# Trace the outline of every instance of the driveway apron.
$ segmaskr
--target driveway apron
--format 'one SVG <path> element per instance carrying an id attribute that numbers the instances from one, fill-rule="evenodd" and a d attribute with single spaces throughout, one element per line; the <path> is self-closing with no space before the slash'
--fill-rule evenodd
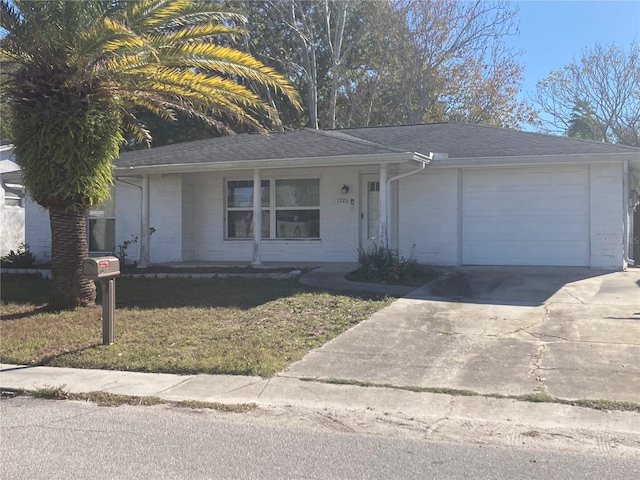
<path id="1" fill-rule="evenodd" d="M 434 297 L 426 286 L 412 292 L 320 348 L 311 352 L 280 375 L 300 378 L 339 379 L 409 387 L 442 388 L 473 391 L 484 394 L 520 395 L 544 391 L 560 399 L 590 399 L 640 402 L 640 268 L 618 273 L 572 268 L 473 267 L 461 269 L 468 274 L 474 293 L 472 298 L 456 301 Z"/>

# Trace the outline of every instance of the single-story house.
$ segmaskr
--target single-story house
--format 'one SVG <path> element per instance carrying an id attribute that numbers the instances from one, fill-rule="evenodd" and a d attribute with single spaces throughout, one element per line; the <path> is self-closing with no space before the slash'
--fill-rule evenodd
<path id="1" fill-rule="evenodd" d="M 621 270 L 639 259 L 637 244 L 640 224 L 636 210 L 640 189 L 640 148 L 476 125 L 449 122 L 445 123 L 324 130 L 305 129 L 268 135 L 243 134 L 124 153 L 115 161 L 115 182 L 113 198 L 89 214 L 90 249 L 109 253 L 128 240 L 138 240 L 127 247 L 127 258 L 142 263 L 235 261 L 259 265 L 265 262 L 354 262 L 359 251 L 384 244 L 421 263 L 441 265 L 521 265 L 576 266 Z M 43 226 L 36 232 L 27 214 L 27 242 L 37 249 L 48 250 L 48 222 L 42 223 L 42 211 L 31 216 Z M 260 195 L 254 195 L 255 186 L 260 185 Z"/>

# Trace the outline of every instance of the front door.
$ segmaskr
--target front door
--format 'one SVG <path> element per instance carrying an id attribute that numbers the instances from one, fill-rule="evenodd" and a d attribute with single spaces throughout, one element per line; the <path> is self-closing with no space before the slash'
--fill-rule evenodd
<path id="1" fill-rule="evenodd" d="M 378 175 L 363 175 L 361 181 L 362 203 L 361 201 L 362 209 L 360 216 L 361 220 L 361 247 L 365 252 L 372 248 L 380 245 L 379 238 L 379 229 L 380 219 L 379 204 L 380 184 Z"/>

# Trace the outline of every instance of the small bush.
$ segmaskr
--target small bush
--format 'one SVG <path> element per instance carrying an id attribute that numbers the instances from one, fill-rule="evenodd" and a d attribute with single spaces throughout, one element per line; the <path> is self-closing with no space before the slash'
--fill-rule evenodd
<path id="1" fill-rule="evenodd" d="M 31 253 L 29 244 L 22 243 L 15 251 L 11 250 L 7 255 L 0 257 L 0 262 L 4 268 L 28 268 L 33 267 L 36 261 L 36 256 Z"/>
<path id="2" fill-rule="evenodd" d="M 373 246 L 366 250 L 359 250 L 359 262 L 362 265 L 358 273 L 358 277 L 366 279 L 370 281 L 390 283 L 405 283 L 418 278 L 424 277 L 425 273 L 424 269 L 419 265 L 415 259 L 408 259 L 400 255 L 397 250 L 377 246 Z"/>

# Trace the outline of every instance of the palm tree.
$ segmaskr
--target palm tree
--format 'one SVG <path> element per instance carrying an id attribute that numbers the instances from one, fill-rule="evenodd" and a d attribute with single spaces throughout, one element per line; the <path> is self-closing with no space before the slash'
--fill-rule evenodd
<path id="1" fill-rule="evenodd" d="M 603 133 L 607 129 L 598 120 L 589 102 L 585 100 L 576 100 L 574 104 L 568 126 L 565 132 L 566 136 L 598 141 L 605 141 Z"/>
<path id="2" fill-rule="evenodd" d="M 86 209 L 105 200 L 112 182 L 112 161 L 118 154 L 125 130 L 132 133 L 140 140 L 150 142 L 151 135 L 135 115 L 143 109 L 169 121 L 179 112 L 228 132 L 227 124 L 247 125 L 260 131 L 266 131 L 265 123 L 278 124 L 277 112 L 248 86 L 270 89 L 299 107 L 297 94 L 285 78 L 247 54 L 233 47 L 233 38 L 243 33 L 241 15 L 216 11 L 216 2 L 200 2 L 192 0 L 78 1 L 0 0 L 0 65 L 4 79 L 4 99 L 11 107 L 15 150 L 23 171 L 25 186 L 34 200 L 49 210 L 52 239 L 53 292 L 50 307 L 71 308 L 95 302 L 95 285 L 82 277 L 82 260 L 87 254 Z"/>

